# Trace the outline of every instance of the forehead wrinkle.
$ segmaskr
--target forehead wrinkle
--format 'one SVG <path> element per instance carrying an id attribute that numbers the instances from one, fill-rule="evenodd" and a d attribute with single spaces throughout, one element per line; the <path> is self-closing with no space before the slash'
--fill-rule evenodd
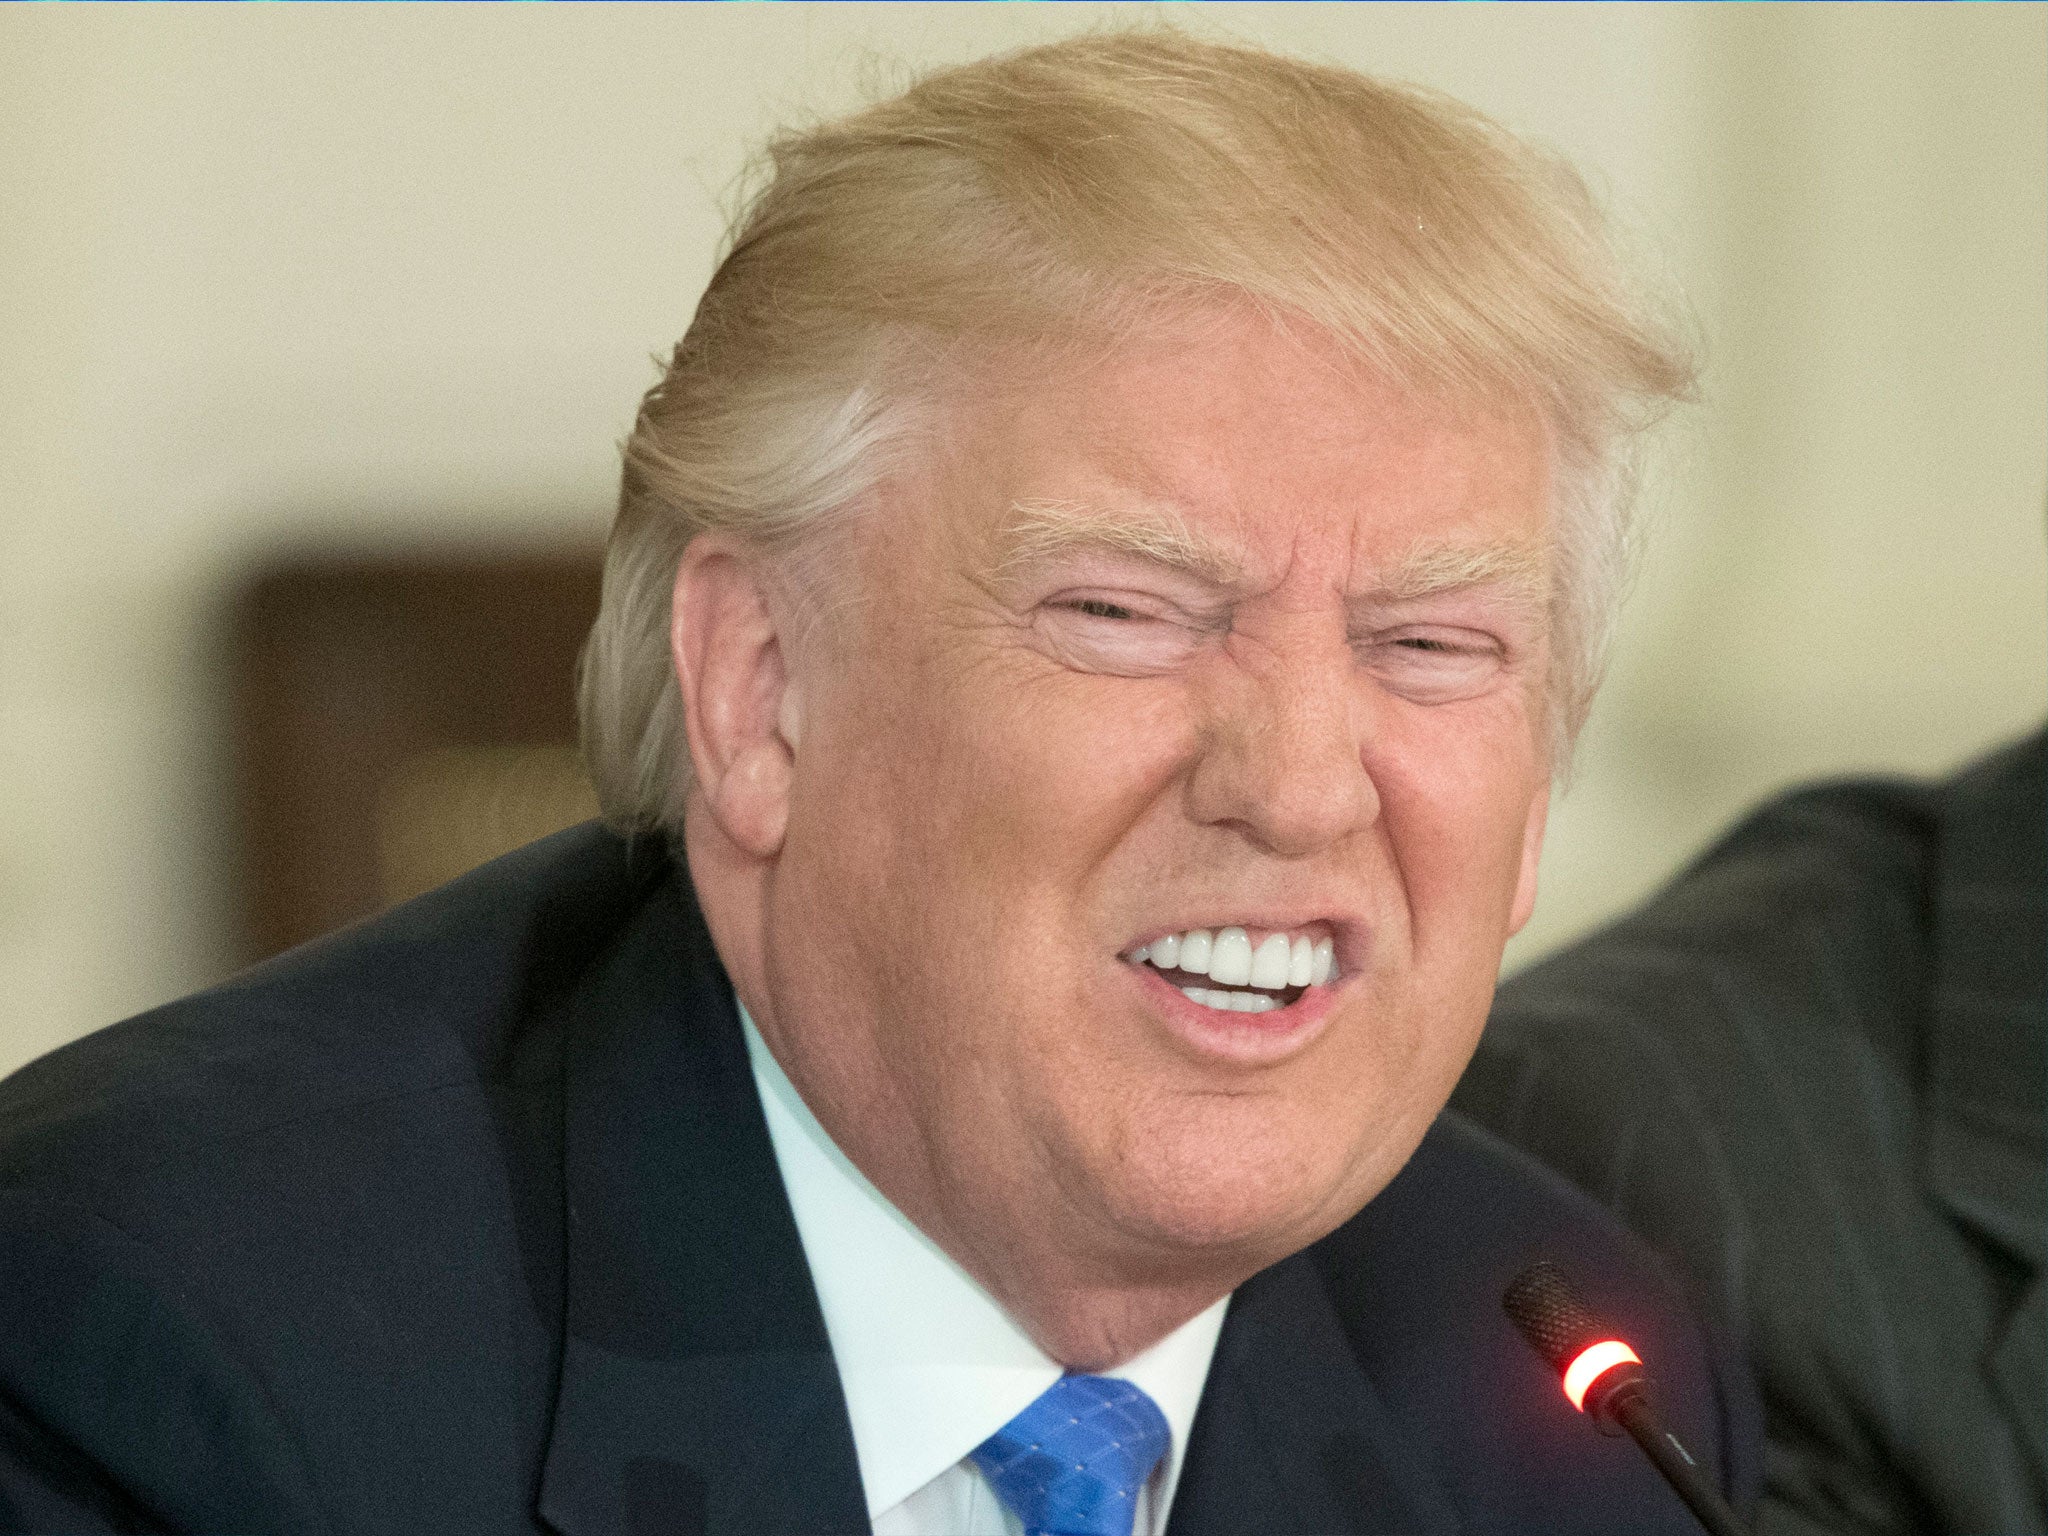
<path id="1" fill-rule="evenodd" d="M 1106 508 L 1073 501 L 1031 500 L 1014 503 L 999 535 L 997 573 L 1006 574 L 1057 558 L 1090 553 L 1124 555 L 1179 570 L 1221 587 L 1237 587 L 1244 581 L 1244 565 L 1226 549 L 1193 533 L 1173 508 L 1149 501 L 1132 507 Z"/>

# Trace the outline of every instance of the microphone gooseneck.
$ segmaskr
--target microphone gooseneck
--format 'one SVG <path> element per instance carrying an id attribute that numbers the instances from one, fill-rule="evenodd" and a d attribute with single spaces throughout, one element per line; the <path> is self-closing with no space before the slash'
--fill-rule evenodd
<path id="1" fill-rule="evenodd" d="M 1644 1366 L 1634 1349 L 1585 1305 L 1558 1266 L 1544 1259 L 1522 1271 L 1503 1293 L 1503 1309 L 1525 1339 L 1559 1374 L 1567 1399 L 1608 1435 L 1628 1434 L 1637 1443 L 1712 1536 L 1746 1536 L 1726 1503 L 1687 1449 L 1657 1416 Z"/>

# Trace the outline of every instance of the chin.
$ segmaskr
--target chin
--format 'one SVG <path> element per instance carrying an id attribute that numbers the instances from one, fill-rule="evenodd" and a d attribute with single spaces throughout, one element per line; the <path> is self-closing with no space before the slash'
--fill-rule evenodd
<path id="1" fill-rule="evenodd" d="M 1299 1122 L 1283 1123 L 1268 1114 L 1249 1124 L 1218 1126 L 1213 1116 L 1198 1116 L 1205 1124 L 1154 1132 L 1139 1139 L 1108 1192 L 1111 1218 L 1126 1234 L 1153 1247 L 1213 1262 L 1229 1256 L 1251 1272 L 1311 1243 L 1348 1218 L 1386 1181 L 1363 1170 L 1355 1148 L 1333 1149 L 1327 1136 L 1318 1142 Z"/>

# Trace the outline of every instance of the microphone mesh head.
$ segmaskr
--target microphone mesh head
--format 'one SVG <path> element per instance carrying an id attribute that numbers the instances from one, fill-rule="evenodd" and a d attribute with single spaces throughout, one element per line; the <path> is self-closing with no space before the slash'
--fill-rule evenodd
<path id="1" fill-rule="evenodd" d="M 1584 1305 L 1560 1269 L 1549 1260 L 1539 1260 L 1520 1273 L 1503 1294 L 1503 1310 L 1529 1343 L 1556 1369 L 1563 1371 L 1587 1345 L 1612 1337 L 1612 1332 Z"/>

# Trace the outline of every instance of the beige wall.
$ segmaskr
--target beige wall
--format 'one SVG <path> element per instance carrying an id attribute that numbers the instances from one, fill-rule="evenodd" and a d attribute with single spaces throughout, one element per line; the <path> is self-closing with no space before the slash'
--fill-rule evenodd
<path id="1" fill-rule="evenodd" d="M 0 14 L 0 987 L 0 1069 L 105 1021 L 214 978 L 226 953 L 216 609 L 240 570 L 279 546 L 595 537 L 648 358 L 679 334 L 709 268 L 719 195 L 762 128 L 788 113 L 836 107 L 899 70 L 1089 26 L 1125 7 L 9 8 Z M 1458 7 L 1246 5 L 1201 12 L 1191 23 L 1450 89 L 1580 157 L 1693 293 L 1713 347 L 1708 397 L 1658 488 L 1658 536 L 1573 793 L 1559 809 L 1530 954 L 1646 889 L 1747 800 L 1791 778 L 1849 768 L 1936 769 L 2031 723 L 2048 704 L 2043 493 L 2048 7 Z"/>

